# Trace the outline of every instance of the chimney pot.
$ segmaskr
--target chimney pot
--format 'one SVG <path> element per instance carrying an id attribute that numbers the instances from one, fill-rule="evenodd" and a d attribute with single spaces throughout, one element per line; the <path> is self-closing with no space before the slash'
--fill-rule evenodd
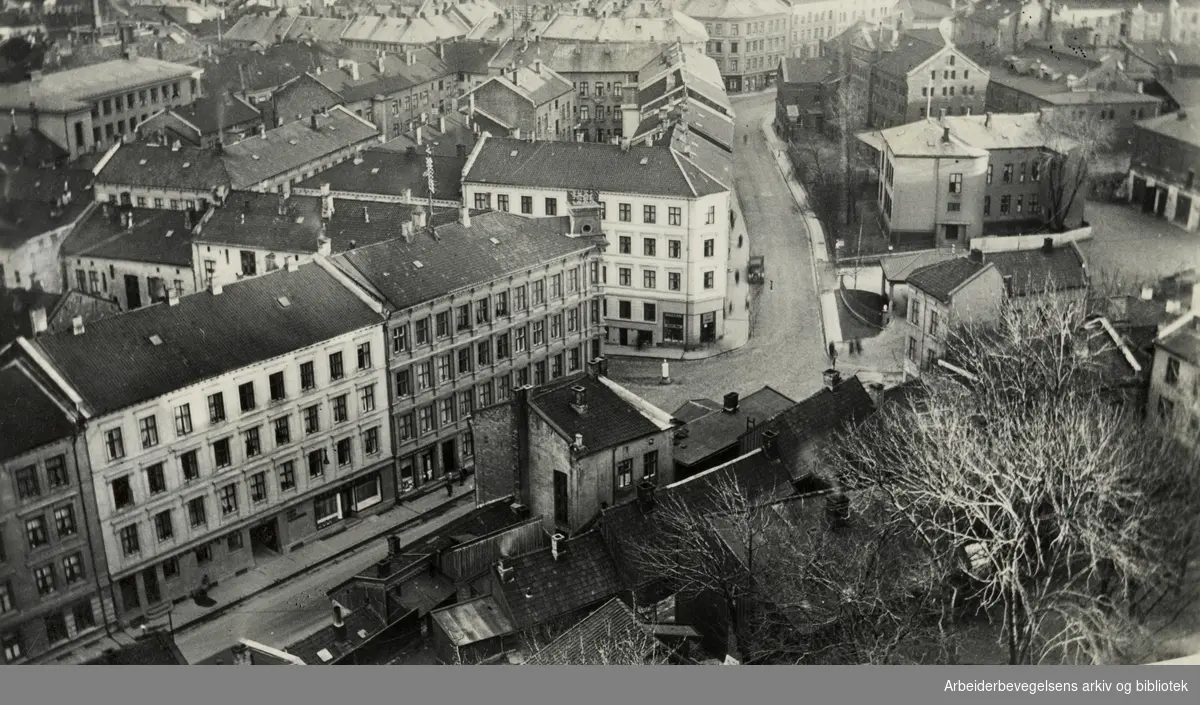
<path id="1" fill-rule="evenodd" d="M 1154 288 L 1150 286 L 1144 286 L 1141 291 L 1141 299 L 1147 301 L 1152 300 L 1154 295 Z"/>
<path id="2" fill-rule="evenodd" d="M 460 207 L 460 222 L 463 227 L 467 228 L 471 228 L 471 219 L 469 206 L 465 206 Z"/>
<path id="3" fill-rule="evenodd" d="M 381 578 L 386 578 L 390 573 L 390 569 L 391 563 L 389 559 L 385 558 L 376 562 L 376 577 Z"/>
<path id="4" fill-rule="evenodd" d="M 210 286 L 211 293 L 215 296 L 221 295 L 223 291 L 223 285 L 219 282 L 213 281 Z"/>
<path id="5" fill-rule="evenodd" d="M 840 372 L 835 369 L 831 368 L 824 371 L 823 375 L 824 385 L 830 391 L 834 390 L 842 382 Z"/>
<path id="6" fill-rule="evenodd" d="M 1042 249 L 1044 253 L 1049 253 L 1053 252 L 1055 246 L 1053 238 L 1049 237 L 1044 238 Z"/>
<path id="7" fill-rule="evenodd" d="M 35 336 L 48 330 L 48 321 L 47 312 L 44 307 L 37 307 L 30 312 L 31 323 L 32 331 Z"/>
<path id="8" fill-rule="evenodd" d="M 85 330 L 84 322 L 81 316 L 72 317 L 72 325 L 73 335 L 80 335 L 84 334 Z"/>
<path id="9" fill-rule="evenodd" d="M 551 551 L 553 560 L 557 562 L 561 556 L 565 555 L 565 536 L 560 533 L 556 533 L 551 536 Z"/>
<path id="10" fill-rule="evenodd" d="M 340 605 L 335 604 L 333 608 L 333 625 L 335 632 L 336 641 L 343 642 L 347 640 L 347 628 L 344 622 L 342 608 Z"/>
<path id="11" fill-rule="evenodd" d="M 724 399 L 723 408 L 726 413 L 734 413 L 738 410 L 740 398 L 738 392 L 731 392 L 724 395 Z"/>
<path id="12" fill-rule="evenodd" d="M 976 248 L 971 250 L 969 254 L 969 259 L 973 262 L 979 263 L 983 263 L 984 259 L 984 254 L 982 250 Z"/>

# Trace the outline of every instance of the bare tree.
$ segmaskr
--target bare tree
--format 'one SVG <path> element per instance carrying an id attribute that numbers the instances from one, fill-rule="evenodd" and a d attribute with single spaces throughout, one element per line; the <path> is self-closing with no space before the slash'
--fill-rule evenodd
<path id="1" fill-rule="evenodd" d="M 1075 115 L 1065 109 L 1043 111 L 1040 118 L 1041 130 L 1047 148 L 1037 166 L 1046 177 L 1046 222 L 1051 230 L 1062 231 L 1078 226 L 1083 204 L 1090 191 L 1090 167 L 1113 146 L 1114 134 L 1112 123 L 1089 111 L 1082 115 Z"/>
<path id="2" fill-rule="evenodd" d="M 947 572 L 958 571 L 967 579 L 964 605 L 999 619 L 1002 642 L 1010 663 L 1123 661 L 1141 645 L 1149 610 L 1178 594 L 1200 519 L 1200 463 L 1159 430 L 1141 421 L 1139 410 L 1115 405 L 1105 393 L 1105 369 L 1082 335 L 1083 304 L 1051 295 L 1038 308 L 1007 308 L 996 323 L 951 332 L 952 364 L 963 373 L 949 378 L 935 375 L 924 385 L 919 407 L 885 407 L 875 419 L 843 438 L 839 452 L 830 458 L 845 481 L 885 496 L 894 524 L 909 526 L 923 541 L 929 556 Z"/>
<path id="3" fill-rule="evenodd" d="M 586 634 L 540 629 L 530 630 L 525 633 L 524 640 L 527 650 L 538 655 L 537 664 L 542 665 L 662 665 L 667 663 L 671 650 L 659 641 L 644 627 L 635 623 L 615 625 L 610 622 L 602 625 L 600 629 Z M 545 650 L 552 644 L 557 645 L 552 653 Z M 559 643 L 563 639 L 574 640 L 570 644 Z"/>

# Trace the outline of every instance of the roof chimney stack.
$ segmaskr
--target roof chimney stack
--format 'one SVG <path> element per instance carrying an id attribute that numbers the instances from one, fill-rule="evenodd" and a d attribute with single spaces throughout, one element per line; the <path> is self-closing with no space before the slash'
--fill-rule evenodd
<path id="1" fill-rule="evenodd" d="M 842 382 L 840 372 L 835 369 L 831 368 L 824 371 L 823 376 L 824 385 L 827 390 L 833 391 Z"/>
<path id="2" fill-rule="evenodd" d="M 950 127 L 946 125 L 943 129 L 943 132 L 941 140 L 944 143 L 948 143 L 951 141 L 950 132 Z"/>
<path id="3" fill-rule="evenodd" d="M 588 409 L 586 393 L 586 388 L 581 385 L 573 385 L 570 390 L 573 395 L 573 400 L 570 407 L 577 413 L 582 416 L 586 415 Z"/>
<path id="4" fill-rule="evenodd" d="M 249 647 L 244 644 L 238 643 L 231 648 L 232 660 L 232 665 L 243 666 L 254 665 L 251 653 Z"/>
<path id="5" fill-rule="evenodd" d="M 390 573 L 391 562 L 389 558 L 385 558 L 376 562 L 375 569 L 376 567 L 376 577 L 382 579 L 387 578 Z"/>
<path id="6" fill-rule="evenodd" d="M 727 413 L 733 413 L 737 412 L 739 405 L 739 394 L 736 392 L 731 392 L 724 395 L 723 410 Z"/>
<path id="7" fill-rule="evenodd" d="M 1044 238 L 1042 249 L 1043 253 L 1049 254 L 1053 252 L 1055 246 L 1053 238 L 1049 237 Z"/>
<path id="8" fill-rule="evenodd" d="M 83 318 L 80 316 L 76 316 L 72 318 L 72 329 L 73 335 L 81 335 L 85 333 L 85 328 Z"/>
<path id="9" fill-rule="evenodd" d="M 464 205 L 460 207 L 460 222 L 463 227 L 467 228 L 471 228 L 471 221 L 470 210 L 468 206 Z"/>
<path id="10" fill-rule="evenodd" d="M 553 560 L 557 562 L 565 553 L 566 547 L 565 535 L 560 533 L 556 533 L 551 536 L 551 553 Z"/>
<path id="11" fill-rule="evenodd" d="M 169 306 L 175 306 L 179 304 L 180 299 L 178 290 L 172 287 L 168 289 L 167 294 L 167 302 Z"/>
<path id="12" fill-rule="evenodd" d="M 343 615 L 343 609 L 341 605 L 335 603 L 333 607 L 333 624 L 336 640 L 339 642 L 345 642 L 347 639 L 347 628 L 344 622 Z"/>
<path id="13" fill-rule="evenodd" d="M 30 311 L 31 326 L 32 332 L 34 336 L 45 332 L 48 328 L 48 318 L 46 309 L 43 307 L 37 307 Z"/>

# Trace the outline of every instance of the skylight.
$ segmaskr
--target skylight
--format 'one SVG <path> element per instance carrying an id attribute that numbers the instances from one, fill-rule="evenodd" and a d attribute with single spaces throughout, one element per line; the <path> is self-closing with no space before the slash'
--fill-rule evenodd
<path id="1" fill-rule="evenodd" d="M 286 296 L 281 296 L 277 298 L 277 301 L 282 308 L 288 308 L 291 304 L 290 299 Z"/>
<path id="2" fill-rule="evenodd" d="M 162 338 L 156 334 L 149 337 L 149 341 L 152 345 L 156 346 L 160 346 L 163 342 Z"/>
<path id="3" fill-rule="evenodd" d="M 423 268 L 423 265 L 424 266 L 422 262 L 418 260 L 413 262 L 414 267 L 418 269 Z"/>

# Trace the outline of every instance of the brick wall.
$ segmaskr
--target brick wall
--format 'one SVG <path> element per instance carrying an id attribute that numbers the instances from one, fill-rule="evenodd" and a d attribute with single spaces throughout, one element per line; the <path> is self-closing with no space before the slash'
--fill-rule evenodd
<path id="1" fill-rule="evenodd" d="M 518 394 L 512 400 L 477 411 L 470 422 L 475 444 L 475 482 L 477 502 L 481 504 L 507 497 L 513 494 L 519 466 L 519 432 L 516 425 Z"/>

